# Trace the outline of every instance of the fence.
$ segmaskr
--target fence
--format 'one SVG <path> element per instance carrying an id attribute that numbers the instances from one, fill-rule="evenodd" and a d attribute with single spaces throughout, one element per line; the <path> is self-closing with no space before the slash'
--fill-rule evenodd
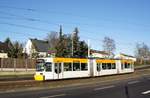
<path id="1" fill-rule="evenodd" d="M 19 71 L 25 70 L 26 71 L 35 69 L 35 65 L 36 61 L 35 59 L 23 59 L 9 58 L 0 58 L 0 65 L 1 71 L 16 71 L 21 70 Z"/>

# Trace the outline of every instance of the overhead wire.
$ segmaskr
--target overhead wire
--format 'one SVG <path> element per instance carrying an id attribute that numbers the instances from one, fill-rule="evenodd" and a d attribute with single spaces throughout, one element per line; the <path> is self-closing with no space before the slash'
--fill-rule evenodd
<path id="1" fill-rule="evenodd" d="M 20 19 L 22 19 L 30 21 L 36 21 L 50 24 L 50 22 L 41 20 L 42 19 L 34 18 L 28 18 L 23 16 L 19 16 L 17 15 L 5 12 L 0 11 L 0 13 L 2 13 L 6 15 L 18 17 L 19 18 L 20 17 Z M 14 24 L 6 22 L 0 22 L 0 24 L 7 24 L 8 25 L 20 27 L 32 29 L 36 30 L 49 32 L 49 30 L 39 28 L 28 26 L 18 24 Z M 14 7 L 4 6 L 0 6 L 0 7 L 4 7 L 16 9 L 29 11 L 32 12 L 40 12 L 38 10 L 30 8 L 22 8 Z M 96 39 L 91 37 L 87 37 L 94 40 L 98 40 Z M 66 15 L 67 14 L 71 15 L 73 14 L 67 13 L 64 14 Z M 58 26 L 60 24 L 53 24 Z M 82 24 L 84 25 L 91 25 L 89 24 Z M 78 24 L 82 25 L 80 23 L 76 23 Z M 75 23 L 71 23 L 69 24 L 73 24 Z M 89 33 L 89 34 L 91 33 L 87 32 L 85 33 Z M 5 18 L 6 20 L 6 17 Z"/>
<path id="2" fill-rule="evenodd" d="M 68 12 L 63 12 L 65 11 L 61 12 L 63 11 L 59 12 L 52 10 L 48 10 L 42 9 L 44 10 L 41 9 L 29 8 L 17 7 L 4 5 L 0 5 L 0 7 L 5 8 L 18 10 L 22 10 L 31 12 L 35 12 L 49 14 L 57 14 L 61 15 L 59 14 L 67 16 L 78 17 L 84 19 L 88 19 L 89 20 L 90 19 L 91 21 L 91 19 L 90 17 L 83 15 L 78 15 Z M 142 24 L 136 23 L 132 23 L 128 21 L 124 21 L 127 22 L 129 23 L 127 24 L 131 24 L 143 26 L 143 25 L 149 27 L 149 25 Z M 106 18 L 108 19 L 103 19 L 103 21 L 113 22 L 115 22 L 113 21 L 118 22 L 116 21 L 120 19 L 115 20 L 117 19 L 113 20 L 115 19 L 110 19 Z M 97 18 L 95 17 L 93 18 L 92 19 L 92 20 L 95 20 L 99 20 L 98 16 Z"/>
<path id="3" fill-rule="evenodd" d="M 36 30 L 41 31 L 51 32 L 49 30 L 45 29 L 43 29 L 35 27 L 23 25 L 11 23 L 5 22 L 1 22 L 0 20 L 0 24 L 3 24 L 13 26 L 25 28 Z"/>

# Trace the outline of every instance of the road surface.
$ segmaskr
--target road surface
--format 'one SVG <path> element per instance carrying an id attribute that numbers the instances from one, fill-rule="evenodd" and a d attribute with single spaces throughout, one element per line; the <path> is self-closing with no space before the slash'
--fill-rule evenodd
<path id="1" fill-rule="evenodd" d="M 0 94 L 0 98 L 150 98 L 150 75 L 146 75 L 148 76 L 142 76 L 142 77 L 130 80 L 115 82 L 111 83 L 107 83 L 107 85 L 99 84 L 100 83 L 94 84 L 79 86 L 62 87 L 53 89 L 41 90 L 27 91 L 8 93 L 2 93 Z"/>

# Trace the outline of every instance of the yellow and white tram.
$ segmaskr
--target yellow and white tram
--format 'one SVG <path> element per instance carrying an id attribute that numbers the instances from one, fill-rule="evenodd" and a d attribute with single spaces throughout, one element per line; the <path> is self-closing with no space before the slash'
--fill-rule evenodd
<path id="1" fill-rule="evenodd" d="M 38 59 L 36 65 L 36 72 L 34 76 L 35 80 L 41 81 L 46 80 L 64 79 L 71 78 L 76 78 L 89 77 L 98 76 L 109 75 L 116 74 L 127 73 L 134 72 L 134 62 L 131 60 L 123 60 L 99 59 L 92 59 L 74 58 L 40 58 L 42 59 Z"/>

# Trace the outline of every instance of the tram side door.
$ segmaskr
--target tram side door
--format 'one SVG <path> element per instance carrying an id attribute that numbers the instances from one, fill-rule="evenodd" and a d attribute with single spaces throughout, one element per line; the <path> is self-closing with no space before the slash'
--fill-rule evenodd
<path id="1" fill-rule="evenodd" d="M 54 66 L 54 79 L 62 79 L 62 63 L 55 63 Z"/>
<path id="2" fill-rule="evenodd" d="M 89 65 L 90 65 L 89 70 L 90 68 L 90 76 L 94 76 L 94 74 L 93 71 L 94 73 L 93 68 L 93 63 L 94 65 L 93 61 L 94 63 L 93 59 L 91 59 Z"/>
<path id="3" fill-rule="evenodd" d="M 101 68 L 101 63 L 97 63 L 96 66 L 97 64 L 97 75 L 100 76 Z"/>

